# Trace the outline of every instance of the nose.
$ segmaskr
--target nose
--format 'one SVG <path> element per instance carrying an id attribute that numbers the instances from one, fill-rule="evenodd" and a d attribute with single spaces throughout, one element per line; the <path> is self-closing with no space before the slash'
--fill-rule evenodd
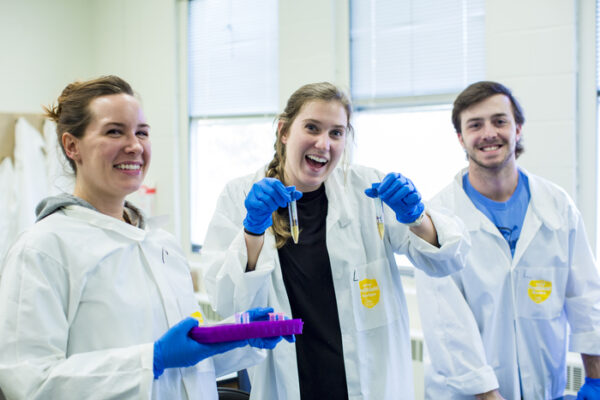
<path id="1" fill-rule="evenodd" d="M 493 138 L 497 136 L 497 132 L 496 128 L 492 122 L 490 121 L 485 121 L 483 133 L 484 138 L 489 139 L 489 138 Z"/>
<path id="2" fill-rule="evenodd" d="M 125 148 L 125 152 L 134 154 L 138 154 L 143 153 L 144 149 L 144 148 L 141 142 L 141 140 L 134 132 L 127 135 L 127 142 Z"/>
<path id="3" fill-rule="evenodd" d="M 331 143 L 331 140 L 329 136 L 325 131 L 324 133 L 323 133 L 317 137 L 317 140 L 314 147 L 320 150 L 329 151 Z"/>

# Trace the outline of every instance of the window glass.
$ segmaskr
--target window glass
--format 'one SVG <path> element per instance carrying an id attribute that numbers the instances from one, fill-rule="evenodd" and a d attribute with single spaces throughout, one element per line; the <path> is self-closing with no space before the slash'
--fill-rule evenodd
<path id="1" fill-rule="evenodd" d="M 191 185 L 191 242 L 195 250 L 199 250 L 216 207 L 218 197 L 227 182 L 237 177 L 255 172 L 274 157 L 275 125 L 272 118 L 262 118 L 249 118 L 214 120 L 198 120 L 192 124 L 190 148 L 191 169 L 190 173 Z"/>
<path id="2" fill-rule="evenodd" d="M 362 103 L 375 99 L 428 95 L 444 93 L 457 93 L 468 84 L 483 79 L 485 71 L 485 25 L 484 0 L 351 0 L 351 75 L 352 93 L 354 100 Z"/>

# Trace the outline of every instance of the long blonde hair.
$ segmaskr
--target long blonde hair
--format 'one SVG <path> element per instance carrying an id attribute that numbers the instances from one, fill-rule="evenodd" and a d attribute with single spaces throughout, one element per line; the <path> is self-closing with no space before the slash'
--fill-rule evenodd
<path id="1" fill-rule="evenodd" d="M 277 178 L 287 186 L 284 172 L 286 156 L 286 149 L 285 145 L 282 141 L 282 137 L 287 134 L 296 117 L 306 103 L 313 101 L 337 101 L 344 107 L 347 117 L 347 139 L 353 137 L 353 129 L 350 122 L 352 113 L 352 106 L 349 96 L 342 90 L 333 84 L 326 82 L 306 84 L 295 91 L 290 97 L 283 112 L 277 117 L 278 127 L 276 134 L 276 140 L 274 145 L 275 153 L 273 159 L 269 164 L 265 173 L 266 177 L 270 177 Z M 271 228 L 275 236 L 277 248 L 281 248 L 291 236 L 289 229 L 289 224 L 288 219 L 281 216 L 276 212 L 273 213 L 273 224 Z M 346 148 L 344 151 L 344 164 L 347 164 Z"/>

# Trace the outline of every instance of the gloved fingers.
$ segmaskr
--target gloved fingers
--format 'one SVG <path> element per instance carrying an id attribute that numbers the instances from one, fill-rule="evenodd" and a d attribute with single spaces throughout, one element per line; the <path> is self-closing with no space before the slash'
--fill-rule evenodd
<path id="1" fill-rule="evenodd" d="M 278 343 L 282 340 L 282 336 L 278 336 L 274 337 L 256 338 L 248 339 L 249 344 L 253 347 L 264 349 L 271 349 L 275 348 Z"/>
<path id="2" fill-rule="evenodd" d="M 394 191 L 395 189 L 394 195 L 393 195 L 396 200 L 401 201 L 404 203 L 404 199 L 411 193 L 413 192 L 409 186 L 396 181 L 391 187 Z"/>
<path id="3" fill-rule="evenodd" d="M 288 186 L 290 187 L 286 187 L 287 191 L 289 194 L 292 201 L 295 200 L 299 200 L 303 195 L 303 193 L 297 190 L 295 186 Z"/>
<path id="4" fill-rule="evenodd" d="M 378 190 L 381 196 L 381 192 L 385 192 L 388 188 L 391 185 L 395 182 L 400 174 L 391 172 L 393 173 L 388 173 L 383 179 L 380 184 L 378 188 Z"/>
<path id="5" fill-rule="evenodd" d="M 253 205 L 254 207 L 252 213 L 258 216 L 266 216 L 270 215 L 279 208 L 277 201 L 279 200 L 274 199 L 267 194 L 262 193 L 260 197 L 257 197 Z"/>
<path id="6" fill-rule="evenodd" d="M 385 191 L 379 190 L 379 194 L 381 199 L 393 208 L 399 206 L 403 206 L 402 199 L 409 193 L 409 189 L 399 181 L 395 181 L 388 185 Z"/>
<path id="7" fill-rule="evenodd" d="M 376 190 L 374 189 L 368 188 L 364 190 L 364 192 L 367 196 L 371 198 L 375 198 L 378 197 L 378 194 Z"/>
<path id="8" fill-rule="evenodd" d="M 273 308 L 271 307 L 266 307 L 262 308 L 258 307 L 260 308 L 254 308 L 247 311 L 249 314 L 250 320 L 251 322 L 255 321 L 268 320 L 268 314 L 273 312 Z"/>
<path id="9" fill-rule="evenodd" d="M 372 183 L 371 188 L 368 188 L 364 190 L 365 194 L 369 197 L 371 198 L 375 198 L 379 196 L 378 189 L 378 188 L 380 185 L 380 183 L 378 182 L 376 183 Z"/>
<path id="10" fill-rule="evenodd" d="M 379 190 L 380 196 L 390 196 L 390 194 L 396 192 L 407 185 L 407 180 L 401 175 L 397 173 L 390 173 L 385 177 L 380 186 L 378 190 Z"/>
<path id="11" fill-rule="evenodd" d="M 214 343 L 198 343 L 198 355 L 202 357 L 197 362 L 207 357 L 226 352 L 236 348 L 243 347 L 248 345 L 248 340 L 239 340 L 237 341 L 233 341 Z"/>
<path id="12" fill-rule="evenodd" d="M 283 193 L 275 186 L 261 186 L 257 187 L 256 194 L 256 198 L 259 203 L 263 205 L 261 209 L 270 214 L 280 207 L 285 207 L 289 201 L 289 195 L 283 186 L 280 181 L 275 181 L 280 184 L 283 189 Z"/>
<path id="13" fill-rule="evenodd" d="M 254 183 L 244 203 L 248 211 L 265 214 L 270 214 L 275 211 L 278 207 L 287 205 L 290 197 L 289 194 L 283 185 L 279 180 L 272 178 L 264 178 L 260 181 Z"/>
<path id="14" fill-rule="evenodd" d="M 193 328 L 198 326 L 198 320 L 192 317 L 187 317 L 175 325 L 171 328 L 168 330 L 175 334 L 182 334 L 187 335 L 188 332 Z"/>
<path id="15" fill-rule="evenodd" d="M 408 179 L 403 176 L 403 175 L 399 173 L 391 172 L 386 175 L 382 181 L 380 186 L 379 188 L 379 192 L 388 190 L 389 186 L 394 184 L 395 183 L 400 184 L 400 186 L 404 186 L 407 183 Z"/>
<path id="16" fill-rule="evenodd" d="M 408 206 L 413 206 L 417 204 L 421 201 L 421 197 L 419 193 L 414 191 L 406 195 L 402 200 L 402 202 Z"/>
<path id="17" fill-rule="evenodd" d="M 264 193 L 270 197 L 278 207 L 286 207 L 291 200 L 291 196 L 286 187 L 278 180 L 270 181 L 270 185 L 262 187 Z M 275 211 L 275 209 L 272 210 Z"/>
<path id="18" fill-rule="evenodd" d="M 286 341 L 290 343 L 294 343 L 296 341 L 295 336 L 295 335 L 291 334 L 293 335 L 286 335 L 282 337 L 286 340 Z"/>

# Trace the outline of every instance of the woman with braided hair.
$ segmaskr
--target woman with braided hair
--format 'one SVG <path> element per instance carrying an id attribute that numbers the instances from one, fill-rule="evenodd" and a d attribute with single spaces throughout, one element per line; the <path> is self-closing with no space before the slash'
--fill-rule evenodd
<path id="1" fill-rule="evenodd" d="M 266 360 L 249 371 L 252 399 L 413 399 L 413 385 L 407 308 L 394 253 L 406 254 L 416 267 L 436 276 L 446 275 L 461 268 L 463 255 L 467 248 L 459 223 L 438 211 L 425 209 L 420 196 L 411 181 L 397 173 L 384 174 L 372 169 L 348 164 L 348 152 L 353 133 L 350 121 L 352 109 L 348 95 L 330 82 L 304 85 L 291 95 L 283 113 L 278 116 L 274 158 L 265 169 L 228 183 L 220 196 L 201 254 L 201 265 L 213 307 L 223 316 L 254 306 L 268 306 L 304 321 L 304 330 L 294 345 L 284 343 L 271 352 Z M 298 244 L 290 239 L 287 204 L 296 199 L 300 230 Z M 374 203 L 369 197 L 380 197 L 385 204 L 385 233 L 382 240 L 378 232 Z"/>

